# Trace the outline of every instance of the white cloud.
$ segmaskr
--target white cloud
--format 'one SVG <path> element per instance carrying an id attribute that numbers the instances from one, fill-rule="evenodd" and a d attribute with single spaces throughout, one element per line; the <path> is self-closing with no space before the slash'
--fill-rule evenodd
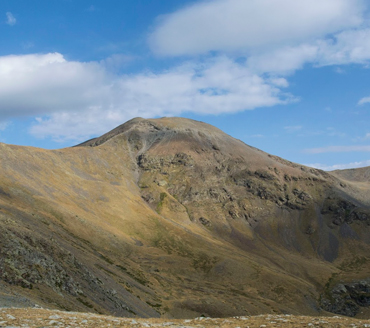
<path id="1" fill-rule="evenodd" d="M 276 48 L 265 51 L 256 52 L 247 58 L 247 62 L 250 69 L 259 73 L 270 73 L 282 75 L 290 74 L 299 69 L 301 69 L 307 64 L 311 64 L 317 67 L 333 65 L 361 64 L 369 67 L 370 55 L 370 28 L 360 28 L 358 29 L 349 30 L 334 34 L 330 38 L 319 39 L 315 40 L 310 43 L 304 43 L 292 46 L 277 46 Z M 370 102 L 370 96 L 359 100 L 359 105 Z M 338 66 L 334 70 L 342 75 L 345 71 Z"/>
<path id="2" fill-rule="evenodd" d="M 14 26 L 15 25 L 17 21 L 16 19 L 11 12 L 7 12 L 6 15 L 7 19 L 6 23 L 11 26 Z"/>
<path id="3" fill-rule="evenodd" d="M 303 67 L 305 63 L 314 61 L 316 60 L 319 49 L 317 45 L 303 44 L 295 47 L 291 46 L 283 47 L 253 55 L 248 58 L 248 67 L 253 70 L 259 72 L 266 72 L 280 74 L 288 74 L 294 72 L 294 71 Z"/>
<path id="4" fill-rule="evenodd" d="M 304 164 L 304 165 L 315 168 L 327 171 L 340 170 L 346 169 L 357 168 L 363 167 L 370 166 L 370 160 L 367 160 L 363 161 L 355 162 L 344 164 L 327 165 L 318 163 L 312 164 Z"/>
<path id="5" fill-rule="evenodd" d="M 365 2 L 361 0 L 237 0 L 217 0 L 213 1 L 203 1 L 161 18 L 149 38 L 149 45 L 156 54 L 170 56 L 203 54 L 212 51 L 225 52 L 232 56 L 237 55 L 246 56 L 248 68 L 257 74 L 266 73 L 282 75 L 291 74 L 309 64 L 316 66 L 339 65 L 354 63 L 367 65 L 370 60 L 370 29 L 365 26 L 363 17 L 365 10 Z M 338 74 L 343 72 L 342 68 L 336 67 Z"/>
<path id="6" fill-rule="evenodd" d="M 204 114 L 230 113 L 289 102 L 295 100 L 290 96 L 282 93 L 279 87 L 285 85 L 284 79 L 271 80 L 252 73 L 245 65 L 239 64 L 225 57 L 218 57 L 204 63 L 189 62 L 159 73 L 148 72 L 134 75 L 114 75 L 106 67 L 106 62 L 84 63 L 66 60 L 59 52 L 42 55 L 36 54 L 32 55 L 0 57 L 0 119 L 4 120 L 22 116 L 38 116 L 39 118 L 31 129 L 32 134 L 41 137 L 50 137 L 61 140 L 70 139 L 83 139 L 95 134 L 103 133 L 128 119 L 136 116 L 149 117 L 166 115 L 171 116 L 186 112 L 194 112 Z"/>
<path id="7" fill-rule="evenodd" d="M 361 146 L 333 146 L 317 148 L 305 149 L 304 151 L 305 153 L 314 154 L 328 153 L 349 152 L 370 152 L 370 146 L 365 145 L 363 146 L 359 145 Z"/>
<path id="8" fill-rule="evenodd" d="M 361 137 L 358 137 L 351 139 L 355 142 L 362 142 L 366 141 L 370 139 L 370 133 L 366 133 L 365 135 Z"/>
<path id="9" fill-rule="evenodd" d="M 305 42 L 315 38 L 320 38 L 330 33 L 339 32 L 344 29 L 358 26 L 363 20 L 364 1 L 360 0 L 258 0 L 215 0 L 200 2 L 169 15 L 162 17 L 149 39 L 152 50 L 161 55 L 189 55 L 204 53 L 211 51 L 242 51 L 254 49 L 269 48 L 279 45 L 288 45 Z"/>
<path id="10" fill-rule="evenodd" d="M 335 67 L 334 70 L 335 73 L 340 74 L 345 74 L 346 72 L 343 68 L 337 67 Z"/>
<path id="11" fill-rule="evenodd" d="M 246 56 L 248 68 L 258 74 L 266 73 L 282 75 L 291 74 L 309 64 L 316 66 L 339 65 L 344 65 L 353 63 L 369 65 L 370 57 L 370 28 L 366 27 L 364 16 L 366 7 L 364 0 L 215 0 L 199 2 L 162 17 L 149 37 L 149 44 L 154 52 L 160 55 L 174 56 L 203 54 L 212 51 L 218 51 L 234 55 Z M 336 67 L 336 72 L 343 73 L 343 69 Z"/>
<path id="12" fill-rule="evenodd" d="M 105 59 L 99 62 L 106 68 L 106 69 L 114 71 L 126 66 L 136 58 L 133 56 L 122 54 L 112 54 L 112 55 Z"/>
<path id="13" fill-rule="evenodd" d="M 201 2 L 163 17 L 149 38 L 150 46 L 159 55 L 187 55 L 205 53 L 214 50 L 228 53 L 229 58 L 225 56 L 206 56 L 206 62 L 194 60 L 158 73 L 124 74 L 119 75 L 114 72 L 128 64 L 134 58 L 118 54 L 99 62 L 85 63 L 67 60 L 59 53 L 40 55 L 8 56 L 0 57 L 0 121 L 20 116 L 39 116 L 31 130 L 34 135 L 63 140 L 88 138 L 92 133 L 100 134 L 134 116 L 152 117 L 166 115 L 170 116 L 188 112 L 204 114 L 230 113 L 291 102 L 298 100 L 281 90 L 290 86 L 284 76 L 304 67 L 308 63 L 318 66 L 347 64 L 352 62 L 366 64 L 370 57 L 370 30 L 362 26 L 364 6 L 362 0 L 215 0 Z M 240 63 L 231 58 L 235 55 L 245 56 L 245 63 Z M 301 126 L 286 127 L 287 132 L 297 132 Z M 370 97 L 358 102 L 370 102 Z M 117 53 L 117 45 L 112 45 Z"/>
<path id="14" fill-rule="evenodd" d="M 62 55 L 57 53 L 41 55 L 8 56 L 0 57 L 0 119 L 9 118 L 26 115 L 28 116 L 66 110 L 73 110 L 86 107 L 90 105 L 92 101 L 96 101 L 98 105 L 103 105 L 98 101 L 106 94 L 107 90 L 101 87 L 109 83 L 108 77 L 102 67 L 95 63 L 88 63 L 70 62 L 66 61 Z"/>
<path id="15" fill-rule="evenodd" d="M 358 103 L 358 105 L 362 105 L 368 103 L 370 103 L 370 97 L 365 97 L 361 99 L 360 99 Z"/>
<path id="16" fill-rule="evenodd" d="M 356 29 L 346 30 L 335 35 L 334 38 L 325 40 L 318 41 L 319 51 L 317 61 L 320 66 L 328 65 L 341 65 L 353 63 L 362 64 L 367 64 L 367 62 L 370 58 L 370 28 L 358 28 Z"/>
<path id="17" fill-rule="evenodd" d="M 278 77 L 271 77 L 269 80 L 270 83 L 278 87 L 285 88 L 289 86 L 289 82 L 284 78 Z"/>

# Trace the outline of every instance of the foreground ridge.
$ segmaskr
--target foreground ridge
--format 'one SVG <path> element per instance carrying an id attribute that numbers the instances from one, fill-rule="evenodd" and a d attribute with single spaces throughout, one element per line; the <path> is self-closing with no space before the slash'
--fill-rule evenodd
<path id="1" fill-rule="evenodd" d="M 0 309 L 0 327 L 23 327 L 27 328 L 46 327 L 138 327 L 152 327 L 187 328 L 218 327 L 222 328 L 239 327 L 247 327 L 251 328 L 260 327 L 344 327 L 370 327 L 370 320 L 359 320 L 340 316 L 326 317 L 297 316 L 291 315 L 271 315 L 245 316 L 225 318 L 218 318 L 200 317 L 192 319 L 143 319 L 121 318 L 88 313 L 70 312 L 65 312 L 57 310 L 50 310 L 34 308 L 19 309 L 15 308 L 6 308 Z"/>

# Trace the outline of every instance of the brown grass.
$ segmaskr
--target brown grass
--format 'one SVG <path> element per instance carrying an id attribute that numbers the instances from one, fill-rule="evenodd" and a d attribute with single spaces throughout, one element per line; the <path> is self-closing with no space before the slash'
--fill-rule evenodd
<path id="1" fill-rule="evenodd" d="M 182 320 L 174 319 L 136 319 L 97 315 L 88 313 L 68 312 L 56 311 L 41 309 L 0 309 L 0 327 L 7 326 L 11 327 L 20 326 L 34 328 L 59 326 L 60 327 L 89 327 L 93 328 L 116 327 L 200 327 L 213 327 L 232 328 L 239 327 L 247 328 L 282 327 L 287 328 L 310 327 L 316 328 L 321 327 L 329 328 L 333 327 L 370 327 L 370 320 L 365 320 L 351 319 L 339 316 L 325 317 L 296 316 L 288 315 L 267 315 L 221 318 L 216 318 L 200 317 L 193 319 Z"/>

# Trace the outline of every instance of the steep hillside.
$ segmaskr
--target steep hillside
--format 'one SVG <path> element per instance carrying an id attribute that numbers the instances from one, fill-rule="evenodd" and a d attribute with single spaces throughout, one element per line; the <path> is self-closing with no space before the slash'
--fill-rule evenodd
<path id="1" fill-rule="evenodd" d="M 36 304 L 62 309 L 87 311 L 124 316 L 156 317 L 227 316 L 272 313 L 316 314 L 324 310 L 349 315 L 365 315 L 370 301 L 370 201 L 368 180 L 359 182 L 339 172 L 331 174 L 289 162 L 246 145 L 205 123 L 179 118 L 166 118 L 151 120 L 136 118 L 102 136 L 72 148 L 52 151 L 0 144 L 1 165 L 0 176 L 0 286 L 4 292 L 0 296 L 0 302 L 21 305 Z"/>

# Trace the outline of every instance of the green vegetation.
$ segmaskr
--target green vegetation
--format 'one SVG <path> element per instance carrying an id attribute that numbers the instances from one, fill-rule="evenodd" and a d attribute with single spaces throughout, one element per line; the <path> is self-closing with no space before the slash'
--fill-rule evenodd
<path id="1" fill-rule="evenodd" d="M 126 268 L 120 265 L 117 265 L 115 266 L 126 272 L 128 270 Z"/>
<path id="2" fill-rule="evenodd" d="M 323 296 L 332 302 L 336 301 L 333 298 L 331 291 L 337 280 L 336 279 L 338 275 L 338 273 L 333 273 L 325 285 L 324 288 L 322 295 L 320 295 L 320 303 Z"/>
<path id="3" fill-rule="evenodd" d="M 163 305 L 159 303 L 157 304 L 149 303 L 151 302 L 147 301 L 145 302 L 150 306 L 154 308 L 159 308 Z"/>
<path id="4" fill-rule="evenodd" d="M 139 271 L 135 271 L 135 273 L 133 273 L 129 271 L 124 267 L 120 265 L 116 265 L 116 267 L 117 267 L 123 271 L 127 274 L 133 279 L 139 283 L 145 286 L 147 286 L 149 283 L 149 281 L 148 281 L 143 273 Z"/>
<path id="5" fill-rule="evenodd" d="M 99 254 L 99 258 L 100 257 L 109 264 L 113 265 L 114 263 L 115 262 L 104 255 L 100 253 L 97 254 Z"/>
<path id="6" fill-rule="evenodd" d="M 355 257 L 352 259 L 348 259 L 343 261 L 338 267 L 340 270 L 348 272 L 351 271 L 356 271 L 365 265 L 370 259 L 365 257 Z"/>
<path id="7" fill-rule="evenodd" d="M 163 206 L 163 203 L 165 199 L 167 196 L 167 194 L 163 192 L 161 193 L 160 194 L 160 200 L 158 204 L 157 203 L 157 207 L 156 210 L 158 214 L 160 213 Z"/>
<path id="8" fill-rule="evenodd" d="M 190 246 L 179 236 L 171 233 L 159 222 L 157 218 L 153 218 L 156 226 L 155 229 L 155 233 L 153 230 L 153 236 L 152 242 L 154 247 L 161 249 L 165 251 L 169 254 L 175 253 L 181 256 L 186 257 L 191 257 L 193 254 L 191 250 L 191 246 Z"/>
<path id="9" fill-rule="evenodd" d="M 50 209 L 50 214 L 54 216 L 54 218 L 61 222 L 61 223 L 65 223 L 65 221 L 62 214 L 58 212 L 53 209 Z"/>
<path id="10" fill-rule="evenodd" d="M 89 308 L 92 309 L 94 308 L 92 304 L 87 301 L 82 299 L 79 297 L 78 296 L 77 300 L 84 305 Z"/>
<path id="11" fill-rule="evenodd" d="M 285 294 L 286 290 L 284 287 L 279 285 L 280 286 L 277 286 L 273 288 L 272 287 L 272 291 L 278 295 L 279 296 L 281 296 Z"/>
<path id="12" fill-rule="evenodd" d="M 195 269 L 199 269 L 203 271 L 205 273 L 209 273 L 210 271 L 218 261 L 219 259 L 216 257 L 211 257 L 205 253 L 201 252 L 194 256 L 192 264 Z"/>
<path id="13" fill-rule="evenodd" d="M 113 272 L 105 268 L 99 264 L 95 264 L 95 266 L 101 270 L 102 270 L 109 274 L 113 276 L 117 276 L 118 275 Z"/>

